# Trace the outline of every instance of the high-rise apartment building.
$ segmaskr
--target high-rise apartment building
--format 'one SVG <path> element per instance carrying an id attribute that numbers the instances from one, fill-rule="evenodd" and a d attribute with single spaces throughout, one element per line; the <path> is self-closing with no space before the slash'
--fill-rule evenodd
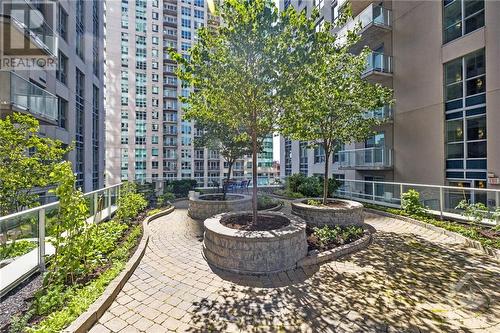
<path id="1" fill-rule="evenodd" d="M 500 131 L 494 129 L 500 124 L 500 61 L 500 2 L 479 0 L 411 1 L 356 1 L 350 0 L 328 1 L 321 0 L 309 1 L 293 0 L 280 3 L 281 8 L 289 6 L 310 12 L 316 6 L 322 15 L 317 22 L 334 20 L 347 4 L 351 5 L 354 18 L 336 31 L 341 34 L 361 21 L 360 41 L 351 52 L 359 52 L 366 45 L 372 50 L 364 75 L 365 79 L 392 88 L 394 92 L 395 105 L 377 110 L 366 110 L 369 115 L 386 119 L 387 123 L 375 129 L 375 135 L 362 142 L 342 145 L 331 161 L 326 161 L 321 148 L 308 149 L 306 143 L 281 138 L 281 177 L 300 172 L 309 175 L 323 173 L 324 163 L 332 163 L 331 174 L 338 178 L 438 184 L 476 188 L 499 188 L 500 156 L 497 146 L 500 142 Z"/>
<path id="2" fill-rule="evenodd" d="M 106 1 L 107 26 L 106 31 L 106 103 L 107 107 L 106 122 L 106 179 L 108 184 L 118 183 L 122 180 L 187 179 L 196 179 L 199 186 L 217 186 L 227 175 L 227 165 L 218 152 L 202 147 L 195 147 L 195 138 L 202 134 L 193 122 L 184 120 L 180 96 L 188 96 L 192 88 L 184 85 L 176 76 L 177 65 L 170 57 L 168 50 L 172 48 L 187 58 L 189 50 L 197 40 L 197 29 L 206 26 L 216 26 L 220 24 L 219 19 L 211 15 L 206 0 L 155 0 L 151 1 L 139 0 Z M 232 178 L 239 179 L 251 178 L 251 163 L 244 157 L 233 166 Z M 265 163 L 272 164 L 272 137 L 270 148 L 268 139 L 262 157 L 271 158 L 270 162 L 262 159 L 258 164 Z M 264 165 L 260 165 L 261 183 L 267 183 Z"/>
<path id="3" fill-rule="evenodd" d="M 43 67 L 31 66 L 17 66 L 2 67 L 0 73 L 0 113 L 2 117 L 13 112 L 18 112 L 30 114 L 37 118 L 41 123 L 40 135 L 60 140 L 67 145 L 75 147 L 68 155 L 77 177 L 77 186 L 86 191 L 102 188 L 104 184 L 104 90 L 103 71 L 104 10 L 103 1 L 61 0 L 56 2 L 48 1 L 29 1 L 17 2 L 15 9 L 24 13 L 24 19 L 35 16 L 42 19 L 40 24 L 24 24 L 22 16 L 3 13 L 2 17 L 3 31 L 19 32 L 11 41 L 27 41 L 34 55 L 42 51 L 45 58 L 54 60 L 55 65 Z M 5 11 L 14 1 L 0 1 L 1 8 Z M 5 53 L 8 43 L 2 38 L 2 57 Z"/>

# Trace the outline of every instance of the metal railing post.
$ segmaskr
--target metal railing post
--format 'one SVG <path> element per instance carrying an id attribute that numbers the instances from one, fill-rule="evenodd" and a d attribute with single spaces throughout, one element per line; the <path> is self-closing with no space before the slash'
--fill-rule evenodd
<path id="1" fill-rule="evenodd" d="M 372 200 L 375 201 L 375 182 L 372 182 Z"/>
<path id="2" fill-rule="evenodd" d="M 93 215 L 95 216 L 98 212 L 99 207 L 98 206 L 98 196 L 97 192 L 93 194 L 94 208 L 94 210 Z"/>
<path id="3" fill-rule="evenodd" d="M 45 269 L 45 216 L 45 209 L 43 208 L 38 211 L 38 246 L 39 244 L 38 260 L 39 270 L 43 272 Z"/>
<path id="4" fill-rule="evenodd" d="M 111 218 L 111 189 L 107 189 L 106 191 L 107 195 L 107 211 L 108 209 L 107 217 L 110 218 Z"/>
<path id="5" fill-rule="evenodd" d="M 402 207 L 403 193 L 403 185 L 404 184 L 400 183 L 400 208 Z"/>
<path id="6" fill-rule="evenodd" d="M 444 203 L 444 191 L 443 187 L 440 187 L 440 200 L 439 198 L 440 206 L 440 219 L 443 220 Z"/>
<path id="7" fill-rule="evenodd" d="M 496 191 L 498 192 L 495 192 L 495 200 L 496 210 L 499 210 L 500 206 L 500 191 Z M 497 225 L 499 224 L 500 216 L 496 218 L 495 224 Z"/>

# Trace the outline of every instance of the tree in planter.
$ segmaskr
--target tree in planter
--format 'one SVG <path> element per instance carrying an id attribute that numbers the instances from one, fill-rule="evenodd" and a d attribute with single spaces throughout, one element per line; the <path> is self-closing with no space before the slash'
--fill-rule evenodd
<path id="1" fill-rule="evenodd" d="M 64 154 L 70 150 L 62 147 L 62 142 L 38 136 L 39 122 L 33 116 L 16 113 L 0 121 L 0 217 L 23 209 L 32 207 L 38 204 L 38 195 L 32 191 L 38 188 L 43 188 L 51 184 L 50 173 L 54 166 L 64 159 Z"/>
<path id="2" fill-rule="evenodd" d="M 227 0 L 222 3 L 217 14 L 221 17 L 224 24 L 217 29 L 198 29 L 198 42 L 190 51 L 189 61 L 178 54 L 172 55 L 180 63 L 178 76 L 185 82 L 194 87 L 194 92 L 182 101 L 188 104 L 186 117 L 200 122 L 217 124 L 222 127 L 226 127 L 229 133 L 242 133 L 242 139 L 251 141 L 253 173 L 253 223 L 257 223 L 257 156 L 265 136 L 273 133 L 275 120 L 279 113 L 281 101 L 293 93 L 289 88 L 283 90 L 281 82 L 292 79 L 297 70 L 293 67 L 307 54 L 303 51 L 309 37 L 302 33 L 310 31 L 303 26 L 310 24 L 304 13 L 298 13 L 291 8 L 280 15 L 272 0 Z"/>
<path id="3" fill-rule="evenodd" d="M 205 121 L 201 118 L 196 124 L 197 128 L 201 130 L 202 134 L 195 141 L 195 146 L 202 147 L 206 147 L 213 150 L 217 150 L 228 164 L 228 172 L 226 180 L 228 184 L 231 178 L 231 174 L 234 163 L 245 155 L 252 153 L 251 147 L 251 143 L 247 135 L 243 132 L 237 129 L 236 130 L 221 123 Z M 223 186 L 223 201 L 226 198 L 227 186 Z"/>
<path id="4" fill-rule="evenodd" d="M 380 85 L 370 83 L 361 78 L 366 66 L 366 60 L 370 51 L 366 48 L 358 55 L 350 53 L 351 47 L 360 39 L 355 31 L 349 31 L 345 38 L 340 38 L 331 32 L 332 26 L 328 23 L 317 27 L 309 45 L 308 60 L 302 64 L 301 75 L 297 75 L 296 80 L 289 83 L 295 86 L 294 98 L 290 98 L 284 101 L 284 111 L 280 119 L 280 130 L 282 134 L 293 139 L 307 141 L 317 146 L 322 146 L 325 152 L 325 163 L 323 183 L 323 203 L 327 204 L 329 177 L 329 165 L 330 157 L 336 149 L 339 143 L 349 143 L 363 140 L 373 133 L 373 128 L 381 121 L 366 116 L 366 111 L 376 109 L 392 102 L 391 90 Z M 348 10 L 338 22 L 344 22 L 347 18 Z"/>

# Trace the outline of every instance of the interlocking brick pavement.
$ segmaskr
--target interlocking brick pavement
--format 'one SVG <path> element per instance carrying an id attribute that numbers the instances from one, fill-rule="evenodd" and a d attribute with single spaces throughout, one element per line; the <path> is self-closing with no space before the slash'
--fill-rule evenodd
<path id="1" fill-rule="evenodd" d="M 324 264 L 320 267 L 310 267 L 268 276 L 242 276 L 214 270 L 208 266 L 201 253 L 202 223 L 191 219 L 187 215 L 186 202 L 178 202 L 175 212 L 150 223 L 152 235 L 143 259 L 112 305 L 90 332 L 93 332 L 266 332 L 500 332 L 499 264 L 489 257 L 465 247 L 459 240 L 406 222 L 367 213 L 366 222 L 377 229 L 373 243 L 365 249 L 344 258 Z"/>

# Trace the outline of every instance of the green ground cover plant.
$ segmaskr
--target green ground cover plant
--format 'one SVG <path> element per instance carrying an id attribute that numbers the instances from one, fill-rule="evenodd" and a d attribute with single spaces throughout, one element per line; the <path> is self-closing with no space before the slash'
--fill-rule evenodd
<path id="1" fill-rule="evenodd" d="M 30 241 L 26 240 L 16 240 L 14 242 L 0 246 L 0 260 L 17 257 L 25 254 L 31 251 L 37 247 L 37 242 Z"/>
<path id="2" fill-rule="evenodd" d="M 485 247 L 500 249 L 500 238 L 498 235 L 498 226 L 491 228 L 472 224 L 470 225 L 448 220 L 440 220 L 425 212 L 419 214 L 411 213 L 412 209 L 408 210 L 392 208 L 372 204 L 364 203 L 365 207 L 390 213 L 397 215 L 413 218 L 413 219 L 439 227 L 449 231 L 455 232 L 461 235 L 480 242 Z M 487 236 L 485 235 L 493 235 L 493 237 Z"/>
<path id="3" fill-rule="evenodd" d="M 89 307 L 102 293 L 106 287 L 123 269 L 142 235 L 142 226 L 138 218 L 147 205 L 143 195 L 136 192 L 136 187 L 132 184 L 125 184 L 122 189 L 116 213 L 112 220 L 99 223 L 86 223 L 89 211 L 82 193 L 74 188 L 75 179 L 69 162 L 64 162 L 54 168 L 52 175 L 59 185 L 54 191 L 59 198 L 60 205 L 51 241 L 55 248 L 55 255 L 48 258 L 48 269 L 44 276 L 42 288 L 37 292 L 27 311 L 13 318 L 9 328 L 10 332 L 59 332 L 67 326 Z"/>
<path id="4" fill-rule="evenodd" d="M 311 247 L 320 250 L 326 250 L 355 241 L 363 236 L 364 232 L 363 228 L 359 226 L 350 225 L 352 226 L 332 226 L 314 227 L 308 238 L 308 242 Z"/>

